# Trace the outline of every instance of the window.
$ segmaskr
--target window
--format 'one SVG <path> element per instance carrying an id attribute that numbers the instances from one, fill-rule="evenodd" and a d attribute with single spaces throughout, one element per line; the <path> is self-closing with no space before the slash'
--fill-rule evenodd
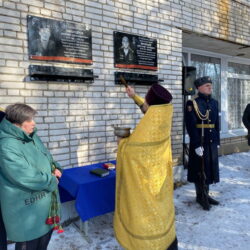
<path id="1" fill-rule="evenodd" d="M 197 78 L 199 77 L 206 76 L 210 76 L 212 80 L 213 84 L 213 97 L 220 102 L 220 89 L 221 69 L 221 63 L 219 58 L 217 58 L 206 56 L 195 54 L 191 54 L 191 65 L 195 67 L 196 67 L 196 72 Z"/>
<path id="2" fill-rule="evenodd" d="M 188 53 L 182 53 L 182 65 L 184 66 L 188 66 Z"/>
<path id="3" fill-rule="evenodd" d="M 250 65 L 241 64 L 232 62 L 229 62 L 228 65 L 228 72 L 231 73 L 242 74 L 246 75 L 250 75 Z"/>
<path id="4" fill-rule="evenodd" d="M 239 129 L 244 127 L 242 123 L 242 115 L 246 106 L 250 101 L 250 65 L 229 62 L 228 65 L 228 121 L 228 128 L 232 130 L 233 129 Z"/>
<path id="5" fill-rule="evenodd" d="M 246 135 L 242 121 L 243 112 L 247 104 L 250 103 L 250 60 L 241 58 L 233 58 L 226 55 L 209 52 L 190 48 L 183 48 L 183 64 L 186 66 L 192 66 L 196 67 L 197 73 L 197 78 L 206 75 L 211 76 L 213 83 L 213 97 L 220 103 L 221 125 L 221 130 L 222 138 L 226 138 L 234 136 Z"/>

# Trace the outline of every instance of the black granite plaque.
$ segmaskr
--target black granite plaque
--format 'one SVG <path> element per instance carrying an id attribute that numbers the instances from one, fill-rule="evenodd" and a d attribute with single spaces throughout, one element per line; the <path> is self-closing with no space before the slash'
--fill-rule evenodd
<path id="1" fill-rule="evenodd" d="M 77 82 L 92 81 L 92 80 L 97 77 L 93 75 L 93 70 L 91 69 L 70 68 L 60 67 L 50 66 L 34 65 L 30 65 L 29 68 L 30 80 L 33 81 L 50 81 L 71 82 Z"/>
<path id="2" fill-rule="evenodd" d="M 120 72 L 116 72 L 114 73 L 115 77 L 115 84 L 122 84 L 121 79 L 120 77 L 122 76 L 128 84 L 139 85 L 151 85 L 155 83 L 159 83 L 164 81 L 162 79 L 158 79 L 158 75 L 154 75 L 137 73 Z"/>
<path id="3" fill-rule="evenodd" d="M 39 60 L 54 61 L 74 63 L 88 64 L 92 64 L 92 44 L 91 29 L 84 25 L 75 23 L 65 22 L 34 16 L 27 16 L 28 30 L 28 45 L 29 57 L 30 59 Z"/>
<path id="4" fill-rule="evenodd" d="M 140 36 L 119 32 L 114 32 L 114 61 L 115 67 L 120 68 L 130 68 L 150 70 L 157 70 L 157 40 L 151 38 Z"/>

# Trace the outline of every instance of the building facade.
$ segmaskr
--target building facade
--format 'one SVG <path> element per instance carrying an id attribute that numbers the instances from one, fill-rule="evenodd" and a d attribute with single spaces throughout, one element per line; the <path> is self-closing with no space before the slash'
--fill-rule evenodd
<path id="1" fill-rule="evenodd" d="M 222 142 L 221 153 L 230 153 L 244 150 L 248 150 L 245 137 L 246 133 L 241 122 L 241 116 L 246 105 L 250 100 L 250 5 L 247 0 L 135 0 L 91 0 L 7 0 L 0 0 L 0 104 L 3 108 L 14 102 L 23 102 L 37 109 L 38 115 L 36 120 L 39 134 L 54 156 L 64 167 L 70 167 L 86 165 L 92 163 L 115 159 L 116 155 L 117 142 L 113 132 L 113 125 L 124 126 L 134 128 L 142 115 L 131 99 L 127 98 L 123 86 L 115 84 L 114 73 L 120 71 L 132 73 L 157 74 L 159 78 L 165 80 L 161 83 L 173 93 L 174 115 L 172 133 L 172 144 L 174 165 L 181 165 L 183 141 L 183 115 L 182 70 L 183 65 L 197 67 L 197 76 L 205 74 L 210 75 L 214 81 L 214 91 L 221 108 L 221 132 Z M 93 63 L 89 65 L 35 60 L 31 60 L 28 55 L 27 20 L 28 15 L 86 25 L 92 29 L 92 55 Z M 154 72 L 149 70 L 131 69 L 119 69 L 114 66 L 114 46 L 113 35 L 115 31 L 157 39 L 158 70 Z M 92 69 L 97 78 L 92 82 L 77 83 L 71 82 L 39 81 L 29 81 L 29 66 L 37 64 L 47 66 L 64 67 L 78 69 Z M 143 96 L 147 93 L 148 86 L 135 85 L 136 92 Z"/>

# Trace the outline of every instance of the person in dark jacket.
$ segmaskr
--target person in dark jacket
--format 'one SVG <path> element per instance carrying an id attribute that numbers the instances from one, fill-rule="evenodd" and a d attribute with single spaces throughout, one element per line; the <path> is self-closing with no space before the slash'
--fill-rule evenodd
<path id="1" fill-rule="evenodd" d="M 188 181 L 195 183 L 196 193 L 196 201 L 201 205 L 204 210 L 209 210 L 212 205 L 217 205 L 220 203 L 209 196 L 209 184 L 220 182 L 219 181 L 218 149 L 220 144 L 219 112 L 217 101 L 211 97 L 212 89 L 212 82 L 210 77 L 205 76 L 195 80 L 195 85 L 198 90 L 198 96 L 192 100 L 188 100 L 186 104 L 185 114 L 186 126 L 190 139 L 189 151 L 188 174 Z"/>
<path id="2" fill-rule="evenodd" d="M 7 239 L 6 232 L 2 216 L 1 207 L 0 205 L 0 250 L 7 250 Z M 0 124 L 3 119 L 5 115 L 4 109 L 0 108 Z"/>
<path id="3" fill-rule="evenodd" d="M 3 220 L 2 216 L 1 207 L 0 208 L 0 250 L 7 250 L 7 240 L 6 231 Z"/>
<path id="4" fill-rule="evenodd" d="M 0 123 L 2 121 L 5 116 L 4 108 L 3 110 L 0 106 Z"/>
<path id="5" fill-rule="evenodd" d="M 16 242 L 15 250 L 45 250 L 50 240 L 53 228 L 56 229 L 60 219 L 58 215 L 58 182 L 57 178 L 61 178 L 61 172 L 59 164 L 53 160 L 52 156 L 43 144 L 41 140 L 36 133 L 34 117 L 37 112 L 27 104 L 17 103 L 7 107 L 5 111 L 6 115 L 0 125 L 0 203 L 3 220 L 9 240 Z"/>
<path id="6" fill-rule="evenodd" d="M 242 120 L 244 125 L 248 130 L 248 144 L 250 147 L 250 102 L 246 107 L 243 114 Z"/>
<path id="7" fill-rule="evenodd" d="M 1 207 L 0 208 L 0 250 L 7 250 L 7 240 L 6 231 L 3 220 L 2 216 Z"/>
<path id="8" fill-rule="evenodd" d="M 119 62 L 121 63 L 125 63 L 127 64 L 136 63 L 134 62 L 135 58 L 134 51 L 131 49 L 128 37 L 126 36 L 125 35 L 122 39 L 122 45 L 120 49 L 119 50 Z"/>

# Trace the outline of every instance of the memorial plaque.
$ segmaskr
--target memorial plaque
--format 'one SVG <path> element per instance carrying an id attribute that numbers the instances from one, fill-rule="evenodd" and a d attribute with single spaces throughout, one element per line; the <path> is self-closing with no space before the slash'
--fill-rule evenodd
<path id="1" fill-rule="evenodd" d="M 151 85 L 155 83 L 159 83 L 164 81 L 162 79 L 158 79 L 158 75 L 144 74 L 138 73 L 120 72 L 116 72 L 114 73 L 115 77 L 115 84 L 122 84 L 121 79 L 121 75 L 129 85 Z"/>
<path id="2" fill-rule="evenodd" d="M 153 70 L 157 70 L 157 40 L 151 38 L 140 36 L 119 32 L 114 32 L 114 61 L 115 67 L 120 68 L 131 68 L 138 69 Z"/>
<path id="3" fill-rule="evenodd" d="M 96 76 L 93 75 L 93 70 L 91 69 L 70 68 L 60 67 L 51 66 L 37 65 L 30 65 L 29 68 L 30 80 L 33 81 L 50 81 L 71 82 L 78 82 L 93 81 Z"/>
<path id="4" fill-rule="evenodd" d="M 88 64 L 92 64 L 92 44 L 91 29 L 84 25 L 69 22 L 65 22 L 34 16 L 27 16 L 28 30 L 28 46 L 29 58 L 35 60 L 40 60 L 53 61 L 75 63 Z"/>

